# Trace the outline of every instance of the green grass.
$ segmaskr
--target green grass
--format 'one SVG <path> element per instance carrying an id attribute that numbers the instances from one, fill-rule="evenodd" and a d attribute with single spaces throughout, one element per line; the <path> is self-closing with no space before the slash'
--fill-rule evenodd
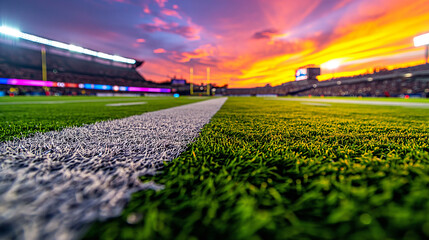
<path id="1" fill-rule="evenodd" d="M 272 101 L 256 98 L 230 98 L 212 120 L 203 130 L 199 138 L 178 158 L 167 164 L 162 172 L 155 176 L 142 177 L 142 181 L 153 181 L 166 187 L 159 191 L 148 190 L 136 193 L 120 217 L 94 224 L 86 234 L 85 239 L 323 239 L 429 239 L 429 113 L 427 109 L 338 104 L 328 107 L 303 105 L 297 102 Z"/>
<path id="2" fill-rule="evenodd" d="M 150 97 L 135 97 L 131 98 L 121 97 L 25 97 L 5 97 L 0 99 L 0 141 L 4 141 L 27 136 L 37 132 L 44 132 L 61 129 L 70 126 L 81 126 L 99 121 L 122 118 L 143 113 L 172 107 L 199 101 L 203 99 L 194 98 Z M 56 104 L 24 104 L 37 101 L 87 101 L 98 101 L 102 100 L 102 102 L 80 102 Z M 113 107 L 104 106 L 109 103 L 124 103 L 126 102 L 147 102 L 147 104 L 141 105 Z M 18 102 L 22 104 L 1 105 L 7 103 L 19 103 Z"/>

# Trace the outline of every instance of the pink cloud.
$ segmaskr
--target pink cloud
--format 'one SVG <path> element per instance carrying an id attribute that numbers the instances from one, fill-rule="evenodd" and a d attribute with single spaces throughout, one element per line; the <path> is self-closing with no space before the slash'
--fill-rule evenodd
<path id="1" fill-rule="evenodd" d="M 162 48 L 159 48 L 152 51 L 157 54 L 163 53 L 166 53 L 167 51 L 166 50 Z"/>
<path id="2" fill-rule="evenodd" d="M 153 20 L 155 26 L 161 27 L 163 26 L 167 26 L 168 24 L 164 21 L 161 19 L 157 17 L 156 16 Z"/>
<path id="3" fill-rule="evenodd" d="M 176 11 L 179 7 L 176 3 L 174 6 L 173 4 L 173 9 L 176 9 Z"/>
<path id="4" fill-rule="evenodd" d="M 164 32 L 176 34 L 186 38 L 190 40 L 199 40 L 200 38 L 199 34 L 201 29 L 199 27 L 195 26 L 181 26 L 177 23 L 176 22 L 168 23 L 158 18 L 154 18 L 154 23 L 140 24 L 139 27 L 145 31 L 150 33 L 155 32 Z"/>
<path id="5" fill-rule="evenodd" d="M 155 0 L 158 4 L 160 7 L 165 7 L 165 2 L 166 4 L 168 0 Z"/>
<path id="6" fill-rule="evenodd" d="M 145 5 L 143 9 L 143 12 L 147 14 L 151 14 L 151 12 L 148 6 L 149 5 Z"/>
<path id="7" fill-rule="evenodd" d="M 174 10 L 166 9 L 164 9 L 160 12 L 163 14 L 167 16 L 178 17 L 176 18 L 182 19 L 182 18 L 178 12 Z"/>
<path id="8" fill-rule="evenodd" d="M 140 38 L 135 41 L 138 43 L 142 43 L 146 42 L 146 40 L 141 38 Z"/>

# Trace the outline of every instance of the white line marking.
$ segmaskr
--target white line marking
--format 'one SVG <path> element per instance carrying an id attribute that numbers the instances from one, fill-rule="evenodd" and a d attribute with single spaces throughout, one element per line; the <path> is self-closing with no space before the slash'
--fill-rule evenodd
<path id="1" fill-rule="evenodd" d="M 137 177 L 147 174 L 153 174 L 163 166 L 163 162 L 171 160 L 179 156 L 198 135 L 201 129 L 222 106 L 227 98 L 218 98 L 112 121 L 101 122 L 81 127 L 66 128 L 58 132 L 39 133 L 30 138 L 0 143 L 0 226 L 4 226 L 0 238 L 5 239 L 77 239 L 90 222 L 119 215 L 129 198 L 131 193 L 143 189 L 157 189 L 161 187 L 153 183 L 141 183 Z"/>
<path id="2" fill-rule="evenodd" d="M 317 103 L 307 103 L 301 102 L 301 104 L 305 105 L 320 106 L 331 106 L 331 104 Z"/>
<path id="3" fill-rule="evenodd" d="M 146 102 L 131 102 L 129 103 L 119 103 L 107 104 L 104 106 L 114 106 L 112 107 L 121 106 L 125 106 L 140 105 L 148 103 Z"/>
<path id="4" fill-rule="evenodd" d="M 357 104 L 370 105 L 391 106 L 415 107 L 429 107 L 429 103 L 404 102 L 382 101 L 359 100 L 353 100 L 331 99 L 320 99 L 300 98 L 277 98 L 273 99 L 266 99 L 269 100 L 273 100 L 292 101 L 296 101 L 303 102 L 301 101 L 316 102 L 338 103 L 351 104 Z"/>

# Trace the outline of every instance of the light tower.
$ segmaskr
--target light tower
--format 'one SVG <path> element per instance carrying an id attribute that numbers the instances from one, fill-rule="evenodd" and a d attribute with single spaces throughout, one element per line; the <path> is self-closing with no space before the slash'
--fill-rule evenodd
<path id="1" fill-rule="evenodd" d="M 210 95 L 210 69 L 208 66 L 207 71 L 207 95 L 211 96 Z"/>
<path id="2" fill-rule="evenodd" d="M 190 71 L 190 95 L 193 95 L 193 69 L 191 66 Z"/>

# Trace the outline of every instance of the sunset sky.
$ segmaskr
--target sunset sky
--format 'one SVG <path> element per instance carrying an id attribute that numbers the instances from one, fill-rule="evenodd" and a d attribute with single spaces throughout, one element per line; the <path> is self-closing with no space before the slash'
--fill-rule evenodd
<path id="1" fill-rule="evenodd" d="M 144 77 L 156 81 L 165 80 L 174 75 L 188 79 L 190 66 L 194 68 L 196 83 L 205 82 L 206 67 L 211 68 L 211 80 L 219 85 L 227 84 L 231 87 L 250 87 L 263 86 L 267 84 L 276 85 L 293 80 L 295 71 L 298 67 L 309 64 L 322 65 L 322 75 L 319 80 L 330 79 L 332 75 L 341 76 L 363 73 L 374 67 L 396 67 L 420 64 L 424 62 L 424 47 L 414 48 L 413 43 L 413 36 L 429 32 L 429 7 L 428 0 L 36 0 L 7 0 L 0 3 L 0 16 L 1 24 L 17 28 L 24 32 L 113 54 L 144 60 L 145 64 L 140 70 Z M 340 67 L 334 71 L 325 69 L 325 63 L 331 60 L 340 61 Z"/>

